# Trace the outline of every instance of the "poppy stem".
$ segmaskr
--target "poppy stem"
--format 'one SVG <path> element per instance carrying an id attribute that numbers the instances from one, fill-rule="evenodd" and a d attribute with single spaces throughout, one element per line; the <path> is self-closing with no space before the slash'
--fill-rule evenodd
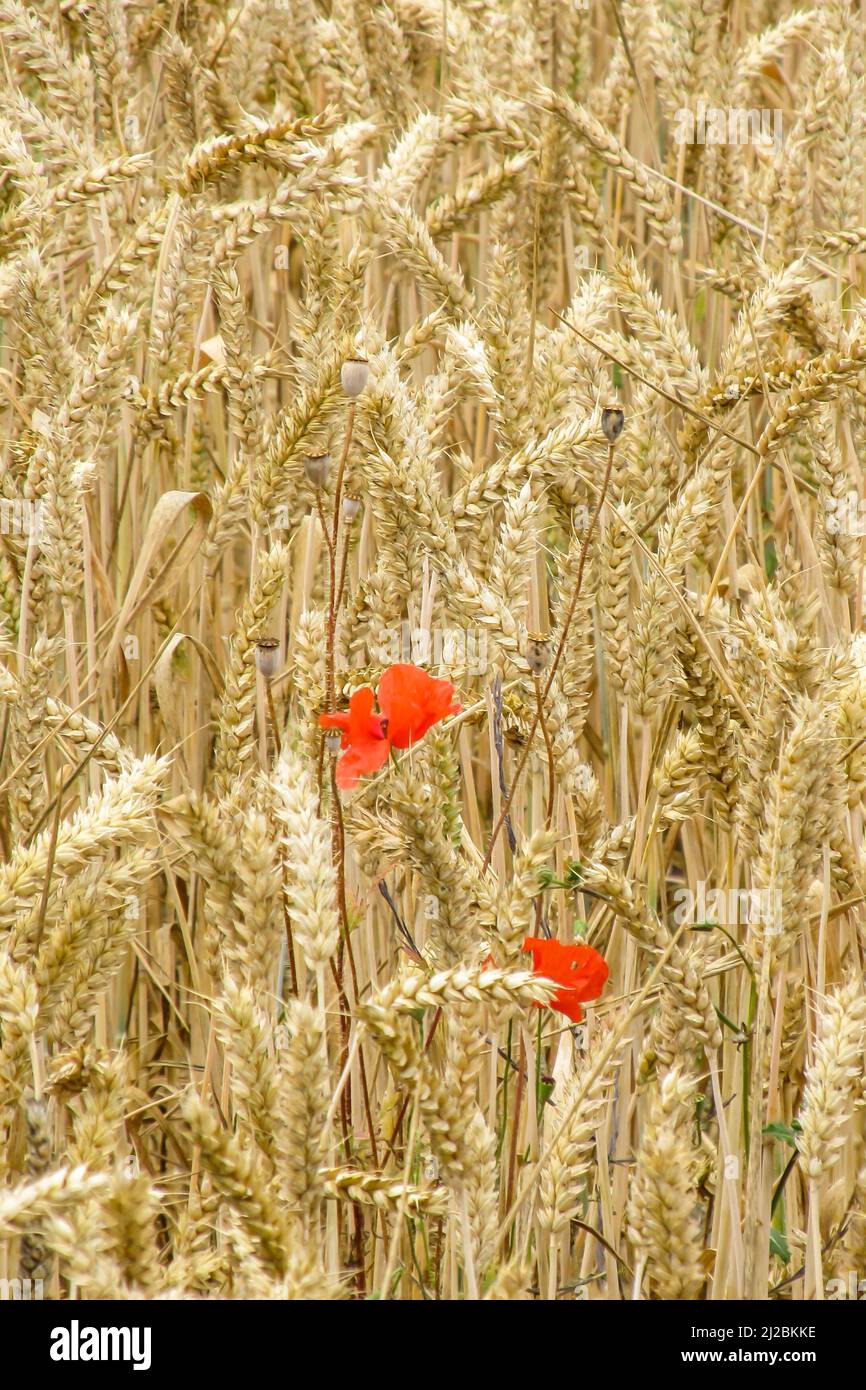
<path id="1" fill-rule="evenodd" d="M 521 1040 L 517 1082 L 516 1088 L 509 1157 L 508 1182 L 506 1200 L 506 1211 L 510 1210 L 512 1203 L 516 1174 L 517 1152 L 518 1140 L 521 1118 L 521 1108 L 526 1078 L 526 1051 L 525 1040 L 521 1032 Z"/>
<path id="2" fill-rule="evenodd" d="M 323 506 L 321 487 L 317 487 L 315 494 L 317 511 L 319 518 L 327 550 L 330 556 L 332 553 L 333 545 Z"/>
<path id="3" fill-rule="evenodd" d="M 335 637 L 337 618 L 344 587 L 347 547 L 344 556 L 338 591 L 336 568 L 339 536 L 343 479 L 354 427 L 355 405 L 353 400 L 349 407 L 345 434 L 339 462 L 335 490 L 332 526 L 329 532 L 324 515 L 320 490 L 315 494 L 329 558 L 328 613 L 326 644 L 326 703 L 330 712 L 336 709 Z M 348 1055 L 348 1038 L 350 1009 L 344 986 L 344 953 L 348 955 L 356 1004 L 359 997 L 356 969 L 349 928 L 345 883 L 345 831 L 334 760 L 331 767 L 332 860 L 337 878 L 341 939 L 337 966 L 334 972 L 340 1000 L 341 1038 L 344 1062 Z M 373 1163 L 378 1167 L 378 1155 L 363 1053 L 359 1048 L 359 1067 Z M 363 1214 L 356 1204 L 355 1215 L 355 1244 L 359 1289 L 363 1290 L 364 1280 L 363 1257 Z M 351 1087 L 347 1086 L 344 1096 L 344 1139 L 351 1128 Z M 319 800 L 321 805 L 321 777 L 324 748 L 324 740 L 320 746 L 319 777 Z"/>
<path id="4" fill-rule="evenodd" d="M 344 985 L 344 950 L 348 935 L 348 918 L 345 891 L 344 852 L 344 831 L 342 811 L 336 779 L 336 762 L 331 760 L 331 824 L 332 860 L 337 880 L 337 895 L 341 932 L 340 946 L 335 976 L 341 1005 L 340 1012 L 341 1038 L 344 1064 L 348 1053 L 349 1011 Z M 351 1089 L 348 1085 L 344 1094 L 349 1098 L 348 1122 L 351 1128 Z"/>
<path id="5" fill-rule="evenodd" d="M 340 1123 L 345 1162 L 351 1166 L 353 1156 L 350 1133 L 351 1129 L 351 1084 L 347 1073 L 349 1066 L 349 1051 L 348 1038 L 344 1028 L 348 1023 L 348 1004 L 342 982 L 341 971 L 332 958 L 329 963 L 340 1003 L 341 1045 L 340 1065 L 341 1075 L 345 1074 L 347 1083 L 340 1091 L 339 1103 Z M 358 1202 L 354 1201 L 352 1205 L 354 1228 L 354 1257 L 356 1269 L 355 1280 L 358 1293 L 363 1295 L 365 1282 L 363 1259 L 363 1242 L 364 1218 Z M 321 977 L 319 987 L 320 1002 L 324 999 L 323 989 L 324 981 Z"/>
<path id="6" fill-rule="evenodd" d="M 349 549 L 349 535 L 347 534 L 343 543 L 339 579 L 337 590 L 335 605 L 335 613 L 339 613 L 341 607 L 343 595 L 345 587 Z"/>
<path id="7" fill-rule="evenodd" d="M 355 959 L 349 926 L 345 882 L 345 829 L 339 792 L 336 780 L 336 761 L 332 765 L 332 800 L 336 841 L 332 840 L 334 857 L 338 883 L 338 902 L 343 942 L 349 962 L 353 993 L 356 1005 L 360 996 Z M 369 1132 L 371 1151 L 374 1164 L 378 1168 L 378 1154 L 364 1060 L 363 1047 L 359 1047 L 358 1055 L 364 1107 Z M 344 987 L 341 967 L 339 974 L 339 985 L 341 996 L 341 1015 L 344 1020 L 346 1052 L 348 1057 L 348 1033 L 350 1010 Z"/>
<path id="8" fill-rule="evenodd" d="M 342 597 L 342 581 L 340 587 L 339 596 L 337 591 L 336 562 L 339 538 L 342 492 L 345 469 L 353 433 L 355 416 L 355 401 L 349 404 L 345 434 L 339 462 L 335 488 L 333 518 L 329 540 L 326 527 L 325 531 L 329 555 L 329 586 L 326 667 L 326 692 L 329 710 L 335 709 L 335 632 L 339 601 Z"/>
<path id="9" fill-rule="evenodd" d="M 387 1142 L 392 1157 L 396 1157 L 394 1148 L 401 1125 L 410 1101 L 411 1096 L 408 1092 L 404 1097 L 393 1128 L 391 1140 Z M 424 1045 L 424 1055 L 428 1052 L 442 1015 L 442 1007 L 438 1006 Z"/>
<path id="10" fill-rule="evenodd" d="M 510 1074 L 510 1069 L 517 1070 L 518 1064 L 512 1056 L 513 1020 L 509 1020 L 506 1051 L 499 1050 L 507 1064 L 502 1080 L 502 1117 L 501 1128 L 498 1138 L 496 1152 L 496 1162 L 500 1164 L 508 1129 L 508 1089 Z"/>
<path id="11" fill-rule="evenodd" d="M 334 524 L 333 536 L 336 543 L 342 497 L 342 491 L 345 469 L 354 428 L 356 405 L 353 399 L 349 405 L 345 435 L 339 463 L 335 487 Z"/>
<path id="12" fill-rule="evenodd" d="M 556 675 L 581 592 L 586 559 L 593 532 L 606 497 L 610 479 L 615 447 L 611 445 L 608 451 L 607 465 L 595 508 L 589 522 L 580 552 L 575 587 L 541 700 L 546 701 Z M 539 716 L 537 712 L 529 731 L 524 749 L 510 788 L 491 836 L 481 869 L 483 875 L 489 867 L 496 841 L 509 812 L 521 777 L 529 758 L 534 737 L 539 725 Z"/>
<path id="13" fill-rule="evenodd" d="M 545 818 L 546 829 L 550 830 L 552 822 L 555 796 L 555 763 L 554 750 L 544 713 L 544 706 L 539 675 L 533 677 L 535 689 L 537 708 L 537 718 L 541 728 L 547 752 L 548 764 L 548 789 Z"/>

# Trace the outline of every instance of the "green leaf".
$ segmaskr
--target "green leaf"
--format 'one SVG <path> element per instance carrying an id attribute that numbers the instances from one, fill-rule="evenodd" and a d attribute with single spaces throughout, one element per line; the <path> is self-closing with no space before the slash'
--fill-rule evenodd
<path id="1" fill-rule="evenodd" d="M 771 1226 L 769 1244 L 771 1253 L 781 1260 L 785 1265 L 789 1264 L 791 1259 L 790 1249 L 784 1234 Z"/>
<path id="2" fill-rule="evenodd" d="M 788 1144 L 792 1147 L 796 1147 L 796 1132 L 802 1128 L 796 1120 L 791 1127 L 779 1121 L 775 1121 L 765 1126 L 762 1132 L 764 1136 L 774 1137 Z"/>
<path id="3" fill-rule="evenodd" d="M 573 860 L 568 863 L 565 873 L 565 885 L 572 890 L 577 888 L 583 883 L 584 875 L 583 868 L 579 861 Z"/>
<path id="4" fill-rule="evenodd" d="M 546 1104 L 553 1092 L 555 1083 L 551 1083 L 540 1080 L 537 1087 L 537 1102 L 541 1105 Z"/>
<path id="5" fill-rule="evenodd" d="M 733 1033 L 738 1034 L 742 1031 L 740 1027 L 734 1023 L 715 1005 L 714 1006 L 715 1012 L 722 1023 L 730 1029 Z"/>

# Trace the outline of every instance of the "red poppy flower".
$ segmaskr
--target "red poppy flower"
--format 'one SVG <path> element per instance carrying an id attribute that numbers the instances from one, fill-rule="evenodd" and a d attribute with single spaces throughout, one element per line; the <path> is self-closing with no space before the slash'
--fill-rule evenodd
<path id="1" fill-rule="evenodd" d="M 378 692 L 380 714 L 373 714 L 374 691 L 368 686 L 354 692 L 350 699 L 349 711 L 322 714 L 319 718 L 320 727 L 339 729 L 342 733 L 342 753 L 337 766 L 337 786 L 344 790 L 353 788 L 363 775 L 378 770 L 386 761 L 391 747 L 404 748 L 419 740 L 435 724 L 448 715 L 459 711 L 460 705 L 453 700 L 454 688 L 450 682 L 434 679 L 420 668 L 407 664 L 397 664 L 387 669 L 380 682 Z"/>
<path id="2" fill-rule="evenodd" d="M 555 940 L 527 936 L 524 941 L 522 950 L 532 953 L 534 973 L 556 982 L 560 987 L 548 1006 L 561 1012 L 578 1024 L 583 1017 L 580 1004 L 599 996 L 608 977 L 609 969 L 605 960 L 593 947 L 582 943 L 567 946 Z"/>
<path id="3" fill-rule="evenodd" d="M 396 748 L 405 748 L 420 740 L 429 729 L 448 715 L 459 712 L 460 705 L 454 701 L 454 687 L 450 682 L 433 678 L 421 668 L 408 664 L 395 664 L 384 673 L 378 686 L 378 700 L 380 709 L 387 720 L 387 733 L 390 743 Z"/>
<path id="4" fill-rule="evenodd" d="M 345 791 L 355 786 L 362 775 L 378 770 L 388 758 L 390 744 L 384 730 L 382 716 L 373 714 L 374 693 L 371 687 L 362 687 L 351 695 L 348 712 L 323 713 L 319 718 L 320 727 L 340 729 L 342 733 L 341 747 L 345 750 L 338 761 L 336 779 L 339 787 Z"/>

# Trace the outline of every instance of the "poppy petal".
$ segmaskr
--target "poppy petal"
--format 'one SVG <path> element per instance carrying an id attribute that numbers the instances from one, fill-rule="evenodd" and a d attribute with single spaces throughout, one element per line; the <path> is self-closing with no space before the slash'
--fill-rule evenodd
<path id="1" fill-rule="evenodd" d="M 379 706 L 388 722 L 388 737 L 394 747 L 404 748 L 421 739 L 431 727 L 449 714 L 458 712 L 460 706 L 454 700 L 454 687 L 450 682 L 434 678 L 421 668 L 410 664 L 399 663 L 392 666 L 383 674 L 378 687 Z"/>
<path id="2" fill-rule="evenodd" d="M 580 1022 L 583 1016 L 580 1003 L 599 997 L 609 974 L 609 967 L 603 957 L 592 947 L 584 943 L 564 944 L 553 939 L 526 937 L 522 949 L 532 954 L 534 972 L 558 984 L 559 988 L 550 1001 L 550 1007 L 564 1014 L 576 1022 Z"/>
<path id="3" fill-rule="evenodd" d="M 355 786 L 362 775 L 378 769 L 387 760 L 390 744 L 385 734 L 382 716 L 373 713 L 375 695 L 372 687 L 366 686 L 355 691 L 350 698 L 348 711 L 331 712 L 318 716 L 322 728 L 336 728 L 342 731 L 341 747 L 344 751 L 337 764 L 337 786 L 346 791 Z"/>
<path id="4" fill-rule="evenodd" d="M 387 760 L 389 753 L 389 744 L 387 740 L 381 738 L 367 740 L 359 744 L 351 744 L 341 755 L 337 763 L 336 774 L 337 786 L 342 790 L 350 790 L 356 786 L 361 777 L 378 770 Z"/>

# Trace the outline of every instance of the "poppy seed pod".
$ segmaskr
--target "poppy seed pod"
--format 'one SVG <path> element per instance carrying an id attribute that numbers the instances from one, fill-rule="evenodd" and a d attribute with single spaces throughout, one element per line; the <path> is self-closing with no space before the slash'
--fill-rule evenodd
<path id="1" fill-rule="evenodd" d="M 342 511 L 344 519 L 350 523 L 356 518 L 360 510 L 361 503 L 359 498 L 349 495 L 345 495 L 342 501 Z"/>
<path id="2" fill-rule="evenodd" d="M 325 734 L 325 744 L 327 752 L 331 756 L 337 756 L 341 748 L 342 736 L 339 730 L 331 730 Z"/>
<path id="3" fill-rule="evenodd" d="M 344 393 L 351 398 L 356 398 L 365 390 L 369 375 L 369 362 L 364 358 L 353 357 L 346 360 L 341 366 L 341 383 Z"/>
<path id="4" fill-rule="evenodd" d="M 614 444 L 621 433 L 624 425 L 624 411 L 619 405 L 612 405 L 603 409 L 601 422 L 603 433 L 610 444 Z"/>
<path id="5" fill-rule="evenodd" d="M 331 457 L 329 453 L 325 453 L 318 455 L 307 455 L 304 461 L 304 470 L 308 481 L 318 488 L 326 484 L 330 469 Z"/>
<path id="6" fill-rule="evenodd" d="M 528 633 L 524 652 L 524 656 L 531 673 L 536 676 L 541 674 L 548 666 L 550 659 L 550 642 L 548 637 L 541 635 Z"/>
<path id="7" fill-rule="evenodd" d="M 280 642 L 275 638 L 262 638 L 256 643 L 255 652 L 256 669 L 267 680 L 271 680 L 279 668 L 279 652 Z"/>

